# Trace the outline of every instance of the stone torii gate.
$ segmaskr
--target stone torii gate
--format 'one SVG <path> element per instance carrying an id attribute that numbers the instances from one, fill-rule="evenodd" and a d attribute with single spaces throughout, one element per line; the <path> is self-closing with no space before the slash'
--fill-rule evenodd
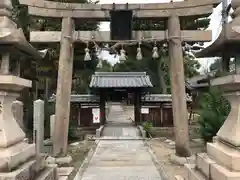
<path id="1" fill-rule="evenodd" d="M 70 103 L 71 86 L 72 82 L 73 54 L 73 43 L 88 39 L 91 40 L 93 37 L 95 42 L 107 42 L 120 41 L 111 39 L 110 32 L 106 31 L 75 31 L 74 24 L 74 19 L 92 19 L 100 21 L 110 20 L 110 12 L 120 10 L 131 10 L 133 13 L 133 18 L 162 18 L 167 19 L 167 30 L 163 31 L 132 31 L 133 40 L 141 41 L 142 37 L 147 38 L 154 38 L 158 41 L 165 40 L 169 40 L 169 53 L 171 64 L 170 70 L 171 72 L 171 83 L 173 102 L 173 111 L 175 130 L 177 155 L 182 156 L 189 156 L 188 133 L 188 116 L 186 104 L 185 84 L 184 75 L 182 47 L 182 41 L 190 42 L 211 41 L 211 31 L 193 30 L 195 31 L 181 30 L 180 25 L 180 17 L 189 16 L 194 16 L 208 14 L 212 13 L 213 5 L 218 4 L 220 0 L 205 0 L 199 1 L 191 0 L 180 2 L 145 4 L 89 4 L 69 3 L 55 2 L 43 0 L 19 0 L 20 4 L 27 5 L 29 14 L 44 17 L 49 17 L 62 18 L 62 32 L 48 31 L 33 31 L 30 35 L 30 42 L 35 43 L 57 42 L 61 44 L 59 61 L 57 93 L 56 98 L 56 121 L 53 142 L 53 147 L 54 155 L 66 155 L 67 150 Z"/>

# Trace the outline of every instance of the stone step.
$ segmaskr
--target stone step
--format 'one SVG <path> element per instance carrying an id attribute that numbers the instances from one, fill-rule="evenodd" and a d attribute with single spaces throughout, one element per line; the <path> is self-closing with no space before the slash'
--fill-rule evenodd
<path id="1" fill-rule="evenodd" d="M 17 177 L 23 177 L 23 179 L 30 179 L 35 176 L 35 172 L 34 171 L 36 168 L 36 160 L 31 160 L 27 162 L 18 167 L 16 170 L 9 172 L 1 172 L 0 174 L 0 178 L 1 180 L 5 179 L 4 180 L 8 179 L 9 180 L 14 180 L 19 178 Z"/>
<path id="2" fill-rule="evenodd" d="M 199 172 L 196 170 L 196 165 L 192 164 L 185 164 L 184 166 L 186 167 L 188 174 L 188 180 L 206 180 L 204 176 Z"/>
<path id="3" fill-rule="evenodd" d="M 64 176 L 61 176 L 57 179 L 60 180 L 68 180 L 68 177 Z"/>
<path id="4" fill-rule="evenodd" d="M 75 169 L 72 167 L 59 167 L 61 168 L 57 168 L 57 174 L 59 178 L 57 179 L 60 180 L 68 180 L 68 178 L 73 171 Z"/>
<path id="5" fill-rule="evenodd" d="M 185 180 L 182 176 L 178 175 L 176 175 L 175 178 L 175 180 Z"/>
<path id="6" fill-rule="evenodd" d="M 200 153 L 198 154 L 197 155 L 196 161 L 197 169 L 202 173 L 208 178 L 210 178 L 210 168 L 211 164 L 215 164 L 216 162 L 211 159 L 206 153 Z"/>
<path id="7" fill-rule="evenodd" d="M 54 165 L 46 167 L 43 171 L 39 173 L 38 178 L 37 176 L 36 180 L 56 180 L 57 178 L 57 166 Z"/>

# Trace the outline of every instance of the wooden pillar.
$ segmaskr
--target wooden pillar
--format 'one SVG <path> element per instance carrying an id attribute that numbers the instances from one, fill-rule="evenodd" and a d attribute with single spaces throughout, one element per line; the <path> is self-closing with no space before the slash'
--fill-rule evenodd
<path id="1" fill-rule="evenodd" d="M 225 72 L 229 72 L 230 70 L 230 59 L 228 55 L 227 56 L 226 52 L 223 52 L 222 57 L 222 71 Z"/>
<path id="2" fill-rule="evenodd" d="M 235 59 L 235 72 L 236 74 L 240 74 L 240 56 L 236 56 Z"/>
<path id="3" fill-rule="evenodd" d="M 105 113 L 106 109 L 105 106 L 106 98 L 104 90 L 101 90 L 100 93 L 100 124 L 103 125 L 106 123 L 106 111 Z"/>
<path id="4" fill-rule="evenodd" d="M 140 105 L 141 101 L 140 101 L 141 99 L 140 92 L 136 91 L 134 94 L 134 110 L 135 124 L 139 124 L 140 122 L 141 116 L 140 118 L 141 114 L 141 103 Z"/>
<path id="5" fill-rule="evenodd" d="M 163 124 L 163 111 L 164 105 L 160 104 L 160 123 L 161 125 L 160 126 L 164 125 Z"/>
<path id="6" fill-rule="evenodd" d="M 58 72 L 57 90 L 56 97 L 56 114 L 55 129 L 53 137 L 53 155 L 56 156 L 58 155 L 65 156 L 67 152 L 68 140 L 69 117 L 70 113 L 70 100 L 72 81 L 73 56 L 73 44 L 72 37 L 74 29 L 74 23 L 72 18 L 68 17 L 62 19 L 62 31 L 61 42 Z"/>
<path id="7" fill-rule="evenodd" d="M 78 107 L 78 116 L 77 120 L 78 122 L 78 126 L 82 125 L 81 124 L 81 104 L 79 102 Z"/>
<path id="8" fill-rule="evenodd" d="M 178 16 L 172 15 L 168 20 L 168 25 L 169 47 L 170 67 L 171 75 L 171 80 L 172 102 L 173 112 L 174 126 L 176 146 L 176 155 L 184 157 L 190 156 L 189 145 L 188 122 L 188 117 L 186 101 L 185 83 L 184 72 L 184 68 L 183 55 L 181 41 L 181 36 L 180 21 Z"/>

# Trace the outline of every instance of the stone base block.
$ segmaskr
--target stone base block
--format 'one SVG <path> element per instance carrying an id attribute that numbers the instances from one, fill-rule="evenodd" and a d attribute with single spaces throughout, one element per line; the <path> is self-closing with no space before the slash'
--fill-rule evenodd
<path id="1" fill-rule="evenodd" d="M 57 168 L 57 172 L 58 176 L 69 176 L 72 172 L 74 169 L 73 167 L 59 167 L 61 168 Z"/>
<path id="2" fill-rule="evenodd" d="M 47 166 L 43 171 L 41 171 L 36 179 L 37 180 L 56 180 L 58 179 L 57 172 L 57 165 L 52 165 L 50 166 L 51 165 Z"/>
<path id="3" fill-rule="evenodd" d="M 35 155 L 35 144 L 28 144 L 25 142 L 21 142 L 19 143 L 9 147 L 0 149 L 0 161 L 5 161 L 7 164 L 7 171 L 10 171 L 16 167 L 20 164 L 21 164 L 25 162 Z"/>
<path id="4" fill-rule="evenodd" d="M 200 171 L 208 178 L 210 177 L 210 168 L 211 164 L 213 164 L 217 163 L 210 158 L 209 157 L 206 153 L 200 153 L 198 154 L 197 155 L 196 161 L 197 169 Z"/>
<path id="5" fill-rule="evenodd" d="M 68 177 L 64 176 L 61 176 L 57 179 L 60 180 L 68 180 Z"/>
<path id="6" fill-rule="evenodd" d="M 6 172 L 8 169 L 8 165 L 6 161 L 2 160 L 0 160 L 0 172 Z"/>
<path id="7" fill-rule="evenodd" d="M 212 180 L 240 180 L 240 172 L 232 172 L 230 171 L 226 168 L 217 164 L 212 164 L 210 169 L 211 177 Z"/>
<path id="8" fill-rule="evenodd" d="M 72 161 L 72 157 L 69 155 L 68 155 L 64 157 L 60 157 L 56 158 L 56 164 L 61 165 L 69 165 Z"/>
<path id="9" fill-rule="evenodd" d="M 227 168 L 232 171 L 240 171 L 240 151 L 231 147 L 228 146 L 220 142 L 215 142 L 217 143 L 208 143 L 207 146 L 207 154 L 212 158 L 210 159 L 214 159 L 214 161 L 220 165 L 221 165 Z"/>
<path id="10" fill-rule="evenodd" d="M 188 180 L 207 180 L 201 173 L 196 170 L 196 165 L 192 164 L 185 164 L 185 166 L 187 170 L 188 174 L 187 177 L 188 175 Z"/>
<path id="11" fill-rule="evenodd" d="M 57 172 L 59 179 L 57 180 L 68 180 L 69 177 L 72 172 L 73 172 L 74 168 L 72 167 L 59 167 L 61 168 L 57 168 Z"/>
<path id="12" fill-rule="evenodd" d="M 177 175 L 176 177 L 175 175 L 175 180 L 183 180 L 185 179 L 181 176 Z"/>
<path id="13" fill-rule="evenodd" d="M 34 170 L 36 165 L 36 161 L 35 160 L 31 160 L 33 161 L 30 161 L 20 166 L 17 170 L 10 172 L 1 172 L 0 175 L 0 180 L 30 180 L 34 179 L 34 178 L 36 174 L 36 172 Z"/>
<path id="14" fill-rule="evenodd" d="M 232 180 L 239 180 L 240 178 L 240 172 L 235 171 L 231 171 L 225 167 L 218 164 L 210 158 L 207 154 L 203 153 L 201 153 L 197 155 L 197 159 L 196 161 L 197 165 L 189 164 L 185 164 L 186 167 L 188 172 L 188 180 Z"/>
<path id="15" fill-rule="evenodd" d="M 72 161 L 72 157 L 68 155 L 64 157 L 57 157 L 57 158 L 49 156 L 46 160 L 46 163 L 49 164 L 65 165 L 69 165 Z"/>

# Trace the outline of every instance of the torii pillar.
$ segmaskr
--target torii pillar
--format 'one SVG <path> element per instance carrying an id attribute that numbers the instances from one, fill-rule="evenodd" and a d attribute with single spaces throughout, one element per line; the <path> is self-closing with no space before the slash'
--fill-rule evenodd
<path id="1" fill-rule="evenodd" d="M 172 13 L 168 20 L 168 28 L 169 48 L 170 66 L 171 76 L 171 80 L 172 102 L 173 112 L 174 127 L 176 146 L 176 155 L 182 157 L 186 157 L 190 156 L 189 145 L 188 122 L 188 115 L 186 99 L 185 85 L 184 74 L 184 65 L 182 48 L 181 41 L 181 35 L 180 22 L 179 17 Z"/>
<path id="2" fill-rule="evenodd" d="M 74 20 L 69 17 L 64 17 L 62 20 L 62 27 L 60 54 L 59 61 L 57 86 L 56 101 L 55 110 L 56 108 L 55 118 L 56 118 L 55 122 L 55 126 L 53 134 L 53 156 L 66 156 L 67 152 L 68 142 L 69 117 L 70 111 L 70 101 L 72 81 L 73 58 L 74 49 L 73 48 L 73 33 L 75 29 L 74 26 Z"/>

